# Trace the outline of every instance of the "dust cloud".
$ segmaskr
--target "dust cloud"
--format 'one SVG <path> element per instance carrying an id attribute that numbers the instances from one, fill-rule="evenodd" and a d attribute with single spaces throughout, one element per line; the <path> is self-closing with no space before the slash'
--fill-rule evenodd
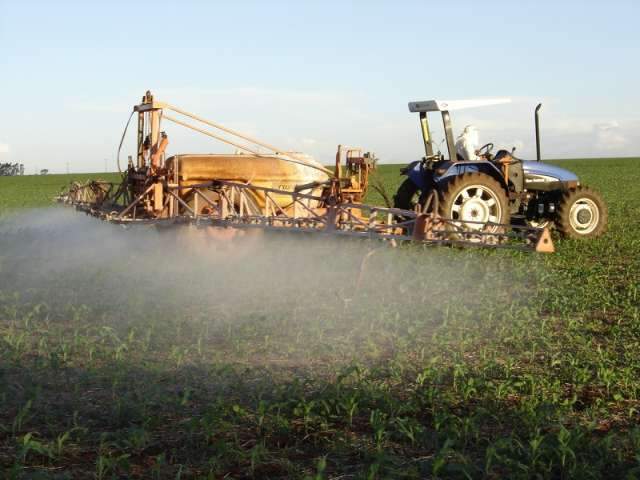
<path id="1" fill-rule="evenodd" d="M 295 330 L 330 342 L 355 330 L 370 332 L 377 330 L 403 329 L 428 335 L 454 312 L 481 317 L 487 308 L 495 310 L 502 302 L 506 308 L 529 288 L 523 278 L 514 278 L 512 257 L 446 248 L 392 247 L 380 242 L 302 234 L 249 231 L 229 236 L 230 231 L 185 226 L 170 228 L 147 226 L 124 227 L 106 223 L 66 208 L 54 208 L 26 211 L 0 219 L 0 303 L 17 298 L 22 302 L 46 304 L 53 321 L 63 321 L 71 306 L 89 309 L 96 321 L 114 326 L 148 322 L 185 322 L 206 323 L 209 331 L 254 324 L 259 326 L 261 334 L 284 338 Z"/>

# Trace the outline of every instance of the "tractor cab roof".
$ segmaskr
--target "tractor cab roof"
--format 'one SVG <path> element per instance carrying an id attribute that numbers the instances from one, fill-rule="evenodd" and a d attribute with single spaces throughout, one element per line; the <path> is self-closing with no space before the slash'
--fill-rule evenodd
<path id="1" fill-rule="evenodd" d="M 448 111 L 458 110 L 472 108 L 509 103 L 512 101 L 508 98 L 498 98 L 496 99 L 479 99 L 457 100 L 448 101 L 444 100 L 433 100 L 410 102 L 408 103 L 410 112 L 425 112 Z"/>

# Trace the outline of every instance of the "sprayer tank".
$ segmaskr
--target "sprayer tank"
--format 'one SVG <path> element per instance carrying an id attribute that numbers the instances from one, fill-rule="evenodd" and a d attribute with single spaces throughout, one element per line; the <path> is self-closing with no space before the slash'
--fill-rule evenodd
<path id="1" fill-rule="evenodd" d="M 167 158 L 165 165 L 169 172 L 174 172 L 176 163 L 181 185 L 187 186 L 214 180 L 221 180 L 246 183 L 250 183 L 255 186 L 291 191 L 301 185 L 326 182 L 328 177 L 321 164 L 310 158 L 291 161 L 275 155 L 227 154 L 183 154 Z M 304 192 L 314 195 L 320 195 L 322 190 L 321 185 Z M 289 202 L 291 197 L 286 197 Z"/>

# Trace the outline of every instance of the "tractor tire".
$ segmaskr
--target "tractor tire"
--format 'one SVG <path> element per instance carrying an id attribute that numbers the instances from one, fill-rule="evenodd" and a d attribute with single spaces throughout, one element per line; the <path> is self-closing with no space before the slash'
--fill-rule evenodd
<path id="1" fill-rule="evenodd" d="M 459 229 L 472 234 L 475 230 L 479 233 L 503 233 L 503 228 L 495 225 L 485 225 L 470 222 L 489 222 L 493 224 L 510 224 L 510 211 L 506 192 L 502 185 L 492 177 L 484 173 L 474 172 L 452 177 L 441 189 L 439 203 L 439 213 L 442 218 L 453 220 L 452 224 L 448 225 L 449 230 L 454 231 Z M 477 235 L 474 241 L 483 241 L 483 235 Z"/>
<path id="2" fill-rule="evenodd" d="M 563 237 L 576 239 L 595 238 L 605 233 L 607 229 L 608 219 L 608 212 L 607 207 L 601 195 L 597 192 L 587 187 L 580 186 L 569 190 L 563 193 L 559 202 L 557 212 L 556 225 L 559 232 Z"/>
<path id="3" fill-rule="evenodd" d="M 414 210 L 418 202 L 419 194 L 419 190 L 417 186 L 411 179 L 407 178 L 402 182 L 393 198 L 395 208 L 406 210 Z"/>

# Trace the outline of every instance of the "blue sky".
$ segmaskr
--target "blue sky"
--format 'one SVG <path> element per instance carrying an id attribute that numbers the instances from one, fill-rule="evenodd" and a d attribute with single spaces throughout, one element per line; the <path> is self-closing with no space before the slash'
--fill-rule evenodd
<path id="1" fill-rule="evenodd" d="M 328 163 L 338 143 L 357 144 L 377 152 L 383 162 L 405 162 L 422 156 L 417 120 L 407 110 L 407 101 L 434 98 L 512 97 L 511 105 L 472 110 L 453 115 L 456 133 L 469 123 L 478 125 L 482 140 L 517 147 L 522 157 L 534 155 L 532 111 L 538 101 L 543 102 L 543 153 L 547 158 L 638 155 L 640 151 L 639 32 L 640 4 L 639 0 L 527 2 L 505 1 L 337 1 L 121 2 L 0 0 L 0 161 L 23 161 L 28 173 L 41 168 L 64 172 L 68 161 L 71 171 L 101 171 L 106 158 L 112 170 L 118 142 L 132 105 L 149 88 L 159 97 L 209 118 L 243 130 L 288 149 L 304 151 Z M 170 152 L 227 151 L 226 147 L 169 126 Z M 132 136 L 125 145 L 125 154 L 135 150 Z"/>

